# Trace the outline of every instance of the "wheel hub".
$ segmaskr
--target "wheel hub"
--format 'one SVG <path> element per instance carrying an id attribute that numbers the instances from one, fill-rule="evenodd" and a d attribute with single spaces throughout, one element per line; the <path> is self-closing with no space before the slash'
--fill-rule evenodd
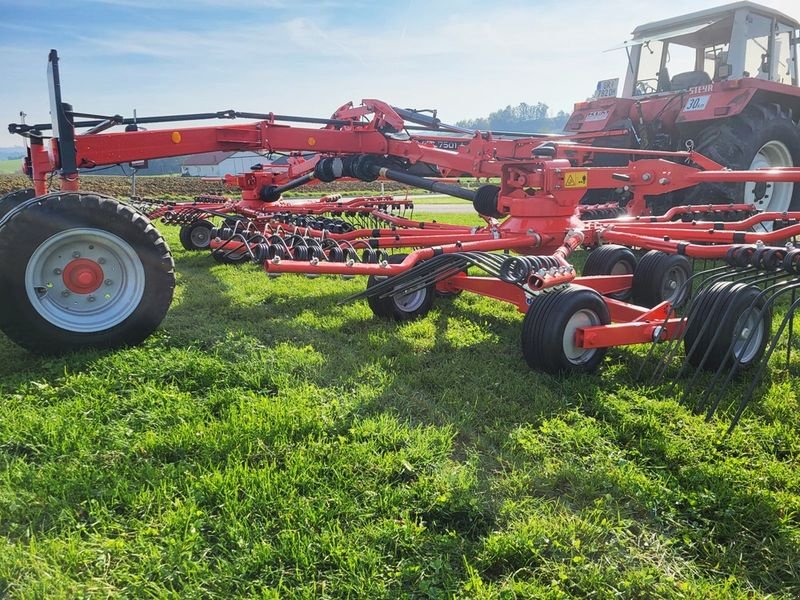
<path id="1" fill-rule="evenodd" d="M 100 287 L 104 280 L 104 273 L 102 267 L 96 262 L 92 260 L 84 258 L 79 258 L 71 260 L 64 268 L 62 275 L 63 282 L 66 288 L 70 291 L 77 294 L 88 294 L 95 291 Z"/>

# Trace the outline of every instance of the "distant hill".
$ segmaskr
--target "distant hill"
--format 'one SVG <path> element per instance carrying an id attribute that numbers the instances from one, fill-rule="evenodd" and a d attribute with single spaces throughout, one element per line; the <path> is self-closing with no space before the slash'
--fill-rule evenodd
<path id="1" fill-rule="evenodd" d="M 23 158 L 26 154 L 26 149 L 23 147 L 0 147 L 0 161 L 10 159 L 16 159 Z"/>

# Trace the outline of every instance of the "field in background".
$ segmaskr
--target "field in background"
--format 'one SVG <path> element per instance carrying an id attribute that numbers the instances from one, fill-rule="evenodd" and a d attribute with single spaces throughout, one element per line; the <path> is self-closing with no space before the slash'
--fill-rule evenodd
<path id="1" fill-rule="evenodd" d="M 22 159 L 14 159 L 12 160 L 0 160 L 0 175 L 13 174 L 19 174 L 22 166 Z"/>
<path id="2" fill-rule="evenodd" d="M 732 409 L 727 406 L 711 424 L 693 414 L 669 385 L 644 386 L 635 378 L 646 348 L 611 350 L 599 375 L 560 379 L 529 371 L 519 349 L 521 316 L 508 305 L 467 294 L 438 302 L 426 319 L 402 325 L 378 322 L 364 301 L 344 302 L 364 287 L 364 279 L 266 277 L 258 265 L 221 266 L 207 255 L 182 251 L 174 228 L 164 228 L 176 258 L 178 285 L 175 302 L 159 332 L 140 347 L 111 352 L 83 352 L 60 358 L 33 357 L 0 335 L 0 596 L 43 597 L 98 595 L 209 597 L 401 597 L 795 598 L 800 596 L 800 415 L 797 383 L 777 360 L 763 395 L 730 438 L 721 437 Z M 477 225 L 475 214 L 427 216 Z"/>
<path id="3" fill-rule="evenodd" d="M 172 200 L 192 200 L 195 196 L 203 194 L 222 195 L 235 195 L 239 190 L 235 188 L 225 188 L 221 182 L 207 181 L 197 177 L 179 177 L 139 176 L 137 180 L 137 195 Z M 402 197 L 409 195 L 429 195 L 425 190 L 413 189 L 407 186 L 390 181 L 378 182 L 344 181 L 306 186 L 283 195 L 287 198 L 307 197 L 314 198 L 329 194 L 340 194 L 348 196 L 367 195 L 377 195 L 382 192 Z M 86 190 L 117 197 L 129 197 L 131 193 L 131 178 L 115 176 L 84 176 L 82 178 L 82 184 Z M 21 174 L 3 174 L 0 170 L 0 195 L 22 188 L 31 186 L 29 179 Z M 463 182 L 468 187 L 477 187 L 477 183 L 473 179 Z M 441 202 L 442 196 L 431 194 L 432 203 Z M 53 189 L 58 189 L 58 178 L 52 180 Z M 456 199 L 449 199 L 448 202 L 463 203 L 467 206 L 466 202 Z M 0 161 L 0 166 L 5 162 L 14 161 Z"/>

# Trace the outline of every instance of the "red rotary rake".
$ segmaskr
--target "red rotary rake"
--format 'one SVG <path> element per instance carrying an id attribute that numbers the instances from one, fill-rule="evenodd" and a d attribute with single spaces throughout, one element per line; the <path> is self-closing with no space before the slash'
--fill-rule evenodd
<path id="1" fill-rule="evenodd" d="M 81 116 L 61 101 L 56 53 L 49 57 L 55 134 L 46 144 L 47 125 L 10 125 L 10 131 L 30 137 L 29 171 L 35 186 L 0 200 L 0 250 L 6 258 L 0 279 L 9 291 L 0 302 L 0 325 L 13 340 L 34 351 L 57 352 L 89 345 L 107 347 L 140 341 L 157 327 L 170 304 L 174 279 L 171 255 L 163 239 L 144 216 L 114 200 L 79 191 L 79 168 L 218 150 L 241 149 L 321 153 L 312 170 L 282 185 L 296 187 L 298 180 L 350 178 L 372 181 L 380 177 L 471 201 L 487 225 L 477 228 L 414 221 L 386 210 L 393 200 L 360 199 L 349 203 L 329 199 L 303 206 L 239 207 L 239 214 L 211 231 L 211 249 L 235 261 L 248 257 L 262 264 L 269 274 L 369 276 L 365 295 L 375 315 L 401 321 L 425 315 L 438 294 L 452 295 L 467 291 L 512 303 L 523 313 L 522 351 L 530 367 L 552 373 L 594 371 L 608 347 L 655 342 L 667 349 L 656 372 L 664 372 L 681 341 L 686 349 L 684 368 L 711 369 L 728 383 L 739 370 L 756 366 L 775 351 L 781 333 L 790 326 L 797 303 L 793 300 L 777 333 L 772 336 L 772 307 L 800 285 L 800 251 L 791 244 L 800 231 L 800 213 L 754 213 L 748 204 L 680 207 L 665 215 L 583 221 L 579 204 L 588 191 L 621 190 L 639 215 L 646 212 L 648 198 L 677 193 L 707 182 L 774 184 L 800 182 L 800 168 L 732 172 L 695 152 L 663 152 L 610 149 L 549 140 L 530 149 L 530 156 L 506 159 L 485 151 L 480 132 L 454 152 L 405 134 L 406 121 L 433 129 L 454 130 L 432 117 L 371 100 L 356 108 L 348 105 L 329 119 L 228 112 L 139 119 L 140 123 L 215 118 L 264 118 L 248 124 L 113 133 L 104 131 L 128 121 L 119 117 L 76 123 Z M 420 165 L 437 167 L 439 173 L 469 173 L 501 180 L 472 190 L 418 175 Z M 723 265 L 693 276 L 689 258 L 719 260 Z M 581 277 L 569 261 L 580 246 L 592 249 Z M 599 155 L 628 156 L 626 166 L 595 167 Z M 47 178 L 58 170 L 62 192 L 48 193 Z M 278 122 L 311 122 L 322 128 L 288 126 Z M 356 227 L 350 219 L 367 219 L 378 227 Z M 705 399 L 702 405 L 712 412 L 718 401 Z M 386 254 L 387 249 L 410 249 L 409 254 Z M 638 262 L 634 250 L 649 250 Z M 696 220 L 699 212 L 716 220 Z M 675 309 L 686 303 L 681 317 Z"/>

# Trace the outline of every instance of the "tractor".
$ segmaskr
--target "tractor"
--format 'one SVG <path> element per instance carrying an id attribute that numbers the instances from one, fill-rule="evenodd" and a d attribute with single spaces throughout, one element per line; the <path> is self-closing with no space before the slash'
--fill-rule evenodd
<path id="1" fill-rule="evenodd" d="M 564 131 L 569 135 L 597 134 L 592 143 L 598 146 L 653 150 L 694 150 L 731 169 L 748 169 L 800 166 L 800 89 L 798 85 L 798 45 L 800 38 L 800 22 L 777 11 L 746 0 L 636 27 L 624 46 L 629 64 L 620 97 L 617 93 L 618 80 L 611 79 L 599 82 L 593 99 L 577 103 Z M 677 204 L 721 203 L 736 198 L 765 211 L 778 212 L 800 209 L 800 184 L 774 183 L 704 184 L 687 191 L 649 198 L 650 208 L 656 215 Z M 623 157 L 619 155 L 607 155 L 598 159 L 611 166 Z M 609 198 L 596 198 L 599 203 Z"/>

